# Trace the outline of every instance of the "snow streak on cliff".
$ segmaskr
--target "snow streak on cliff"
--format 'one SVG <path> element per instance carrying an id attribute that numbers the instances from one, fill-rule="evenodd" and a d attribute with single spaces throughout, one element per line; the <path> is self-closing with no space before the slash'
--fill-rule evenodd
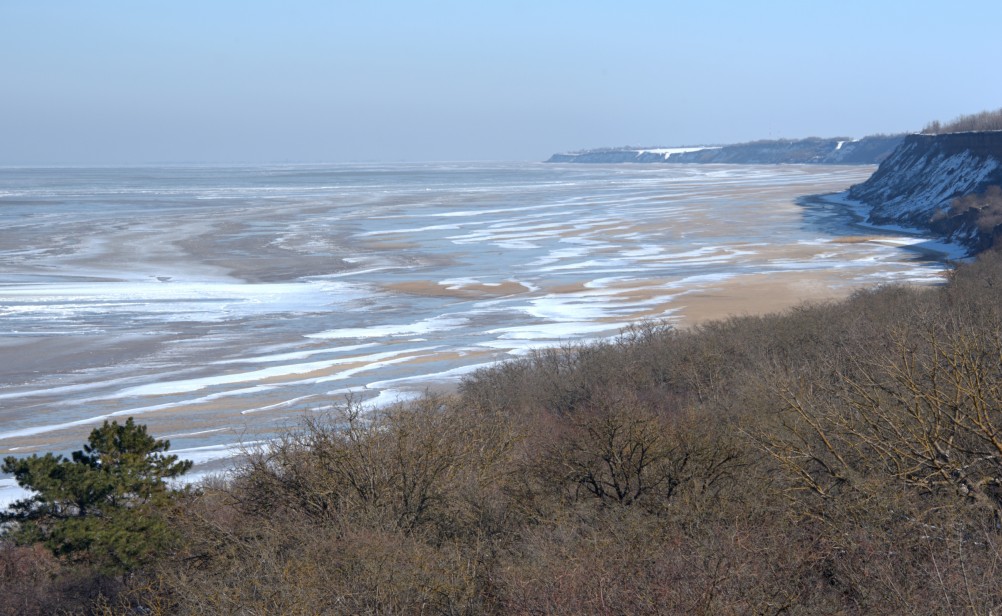
<path id="1" fill-rule="evenodd" d="M 935 135 L 910 134 L 866 182 L 852 187 L 848 192 L 847 197 L 870 207 L 869 221 L 878 224 L 895 224 L 931 230 L 975 249 L 986 248 L 995 232 L 975 226 L 976 220 L 970 216 L 961 216 L 950 210 L 955 198 L 985 192 L 989 186 L 1002 184 L 1002 131 Z"/>

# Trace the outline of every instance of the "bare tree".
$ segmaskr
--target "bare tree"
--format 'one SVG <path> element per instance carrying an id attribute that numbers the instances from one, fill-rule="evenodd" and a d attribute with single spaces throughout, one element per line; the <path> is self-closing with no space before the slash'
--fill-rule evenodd
<path id="1" fill-rule="evenodd" d="M 979 113 L 964 115 L 944 124 L 937 121 L 930 122 L 922 131 L 923 134 L 944 134 L 962 132 L 1002 130 L 1002 109 L 992 111 L 983 111 Z"/>

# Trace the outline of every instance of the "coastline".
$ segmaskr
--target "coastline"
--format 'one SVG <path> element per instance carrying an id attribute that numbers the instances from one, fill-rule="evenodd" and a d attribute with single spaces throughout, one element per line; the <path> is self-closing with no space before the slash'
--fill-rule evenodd
<path id="1" fill-rule="evenodd" d="M 867 222 L 869 206 L 848 197 L 848 190 L 836 193 L 831 193 L 803 196 L 800 201 L 805 207 L 816 206 L 831 206 L 842 207 L 846 213 L 853 218 L 852 226 L 863 230 L 899 234 L 913 238 L 917 241 L 911 243 L 899 242 L 902 249 L 915 251 L 929 256 L 934 260 L 949 262 L 965 262 L 973 259 L 975 255 L 971 255 L 969 249 L 965 246 L 935 238 L 926 230 L 898 225 L 883 225 Z"/>
<path id="2" fill-rule="evenodd" d="M 27 254 L 25 244 L 44 247 L 54 233 L 46 223 L 5 234 L 10 281 L 0 286 L 0 299 L 24 325 L 0 337 L 0 355 L 24 357 L 7 365 L 0 456 L 77 449 L 100 420 L 132 417 L 200 461 L 198 472 L 222 464 L 240 440 L 259 441 L 349 392 L 365 394 L 374 405 L 403 400 L 429 386 L 448 386 L 476 367 L 527 353 L 530 349 L 607 338 L 636 320 L 664 318 L 682 328 L 726 317 L 776 312 L 804 302 L 840 299 L 860 288 L 892 281 L 935 285 L 941 267 L 899 254 L 912 237 L 884 229 L 860 238 L 844 212 L 806 212 L 796 199 L 811 190 L 843 187 L 870 172 L 870 168 L 751 168 L 725 165 L 671 170 L 527 167 L 495 170 L 482 166 L 461 178 L 469 184 L 446 185 L 430 195 L 422 183 L 391 185 L 384 196 L 368 188 L 324 201 L 311 189 L 293 187 L 276 203 L 271 191 L 215 200 L 195 191 L 173 210 L 92 212 L 77 245 Z"/>

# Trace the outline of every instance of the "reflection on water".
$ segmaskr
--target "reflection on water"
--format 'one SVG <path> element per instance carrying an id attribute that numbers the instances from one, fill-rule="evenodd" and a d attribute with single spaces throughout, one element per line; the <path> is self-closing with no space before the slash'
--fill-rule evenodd
<path id="1" fill-rule="evenodd" d="M 774 309 L 802 299 L 843 295 L 853 288 L 887 281 L 936 282 L 941 265 L 920 261 L 894 244 L 913 240 L 862 236 L 836 208 L 800 208 L 794 201 L 798 195 L 841 190 L 869 176 L 871 167 L 612 166 L 463 164 L 81 169 L 0 169 L 0 454 L 75 449 L 101 418 L 134 416 L 199 461 L 231 454 L 234 442 L 266 438 L 306 410 L 322 408 L 349 391 L 379 404 L 407 398 L 430 384 L 451 382 L 481 365 L 561 341 L 603 337 L 640 318 L 669 318 L 683 323 L 736 312 Z"/>

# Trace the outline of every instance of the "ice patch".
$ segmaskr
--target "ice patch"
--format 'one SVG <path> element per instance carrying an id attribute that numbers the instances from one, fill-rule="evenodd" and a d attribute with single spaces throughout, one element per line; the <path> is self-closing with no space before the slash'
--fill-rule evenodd
<path id="1" fill-rule="evenodd" d="M 494 365 L 493 362 L 484 363 L 470 364 L 456 367 L 448 370 L 431 373 L 425 373 L 412 376 L 373 382 L 366 385 L 366 389 L 377 390 L 408 384 L 417 384 L 440 381 L 452 381 L 482 368 Z"/>
<path id="2" fill-rule="evenodd" d="M 13 477 L 9 478 L 0 478 L 0 511 L 5 511 L 10 505 L 19 500 L 32 496 L 34 492 L 21 488 Z"/>
<path id="3" fill-rule="evenodd" d="M 184 380 L 153 383 L 123 390 L 113 397 L 120 398 L 186 393 L 215 386 L 257 381 L 298 375 L 330 369 L 334 366 L 353 363 L 363 363 L 367 366 L 374 366 L 388 358 L 394 358 L 404 353 L 410 354 L 434 349 L 438 347 L 425 347 L 415 349 L 391 351 L 362 356 L 356 356 L 313 362 L 275 366 L 253 371 Z"/>
<path id="4" fill-rule="evenodd" d="M 355 328 L 344 328 L 309 334 L 305 337 L 320 339 L 347 339 L 392 337 L 422 335 L 438 331 L 454 329 L 462 326 L 466 323 L 467 319 L 450 315 L 442 315 L 407 324 L 392 324 Z"/>
<path id="5" fill-rule="evenodd" d="M 269 441 L 261 440 L 257 440 L 231 444 L 221 444 L 202 446 L 180 449 L 172 449 L 168 452 L 182 460 L 190 460 L 197 466 L 208 462 L 237 457 L 257 447 L 266 445 Z M 187 477 L 181 477 L 183 483 L 190 483 L 193 478 Z"/>
<path id="6" fill-rule="evenodd" d="M 418 392 L 404 390 L 382 389 L 375 397 L 368 399 L 364 402 L 364 406 L 373 409 L 378 409 L 388 407 L 393 405 L 410 401 L 420 398 L 422 394 Z"/>
<path id="7" fill-rule="evenodd" d="M 499 208 L 479 210 L 463 210 L 430 214 L 433 217 L 474 217 L 495 214 L 509 214 L 517 212 L 524 212 L 551 209 L 555 207 L 559 207 L 559 204 L 545 204 L 545 205 L 505 208 Z"/>
<path id="8" fill-rule="evenodd" d="M 456 230 L 462 228 L 458 225 L 450 224 L 444 225 L 432 225 L 414 228 L 407 228 L 380 230 L 359 234 L 360 237 L 400 234 L 415 234 L 426 233 L 431 231 L 452 230 Z"/>
<path id="9" fill-rule="evenodd" d="M 257 407 L 240 411 L 243 415 L 279 409 L 288 408 L 296 404 L 314 397 L 315 396 L 300 396 L 289 400 L 261 407 Z"/>
<path id="10" fill-rule="evenodd" d="M 619 330 L 627 326 L 629 322 L 613 323 L 594 323 L 583 321 L 569 321 L 565 322 L 505 327 L 491 330 L 486 333 L 493 335 L 497 335 L 500 342 L 512 340 L 555 341 L 606 332 Z M 488 346 L 499 347 L 491 342 L 479 343 L 479 346 Z"/>
<path id="11" fill-rule="evenodd" d="M 340 347 L 332 347 L 279 354 L 250 357 L 224 360 L 213 362 L 214 365 L 220 365 L 246 363 L 270 363 L 302 359 L 321 354 L 340 353 L 352 352 L 360 349 L 369 348 L 379 345 L 377 343 L 363 343 L 365 344 L 348 345 Z"/>
<path id="12" fill-rule="evenodd" d="M 206 434 L 222 432 L 227 430 L 227 428 L 217 428 L 213 429 L 191 432 L 166 435 L 157 438 L 168 439 L 176 439 L 202 435 Z"/>
<path id="13" fill-rule="evenodd" d="M 639 280 L 641 280 L 635 277 L 607 277 L 595 279 L 587 282 L 582 286 L 589 289 L 605 289 L 615 284 Z"/>
<path id="14" fill-rule="evenodd" d="M 0 303 L 10 318 L 28 318 L 60 321 L 87 315 L 101 315 L 112 312 L 155 316 L 158 320 L 171 321 L 197 320 L 210 322 L 245 316 L 279 313 L 325 312 L 333 305 L 349 303 L 369 296 L 368 292 L 352 286 L 330 282 L 256 284 L 181 282 L 91 282 L 87 283 L 62 283 L 0 286 Z"/>
<path id="15" fill-rule="evenodd" d="M 414 360 L 415 356 L 404 356 L 368 364 L 340 372 L 333 375 L 309 380 L 308 382 L 312 384 L 318 384 L 347 379 L 360 373 L 379 369 L 388 366 Z"/>
<path id="16" fill-rule="evenodd" d="M 261 385 L 237 390 L 232 390 L 198 398 L 175 402 L 127 409 L 93 416 L 73 421 L 50 424 L 46 424 L 0 433 L 0 441 L 27 436 L 33 436 L 83 426 L 96 424 L 110 419 L 140 415 L 153 412 L 188 406 L 193 406 L 217 400 L 221 398 L 243 395 L 251 395 L 269 391 L 273 387 Z M 93 399 L 86 399 L 78 402 L 86 402 L 93 401 Z"/>

